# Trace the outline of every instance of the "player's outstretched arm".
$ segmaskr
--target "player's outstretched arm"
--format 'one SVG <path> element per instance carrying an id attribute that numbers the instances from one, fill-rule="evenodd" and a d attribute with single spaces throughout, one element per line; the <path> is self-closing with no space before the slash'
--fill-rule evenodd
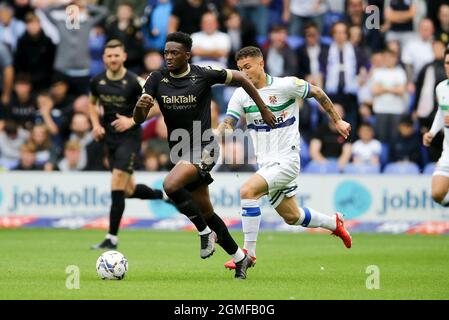
<path id="1" fill-rule="evenodd" d="M 253 84 L 244 74 L 240 72 L 235 70 L 231 70 L 232 74 L 232 79 L 230 85 L 240 86 L 244 89 L 257 105 L 263 119 L 269 126 L 273 128 L 275 127 L 276 119 L 274 115 L 268 108 L 260 96 L 256 88 Z"/>
<path id="2" fill-rule="evenodd" d="M 226 116 L 222 123 L 220 123 L 215 132 L 215 134 L 219 137 L 225 137 L 231 134 L 234 130 L 237 123 L 237 121 L 236 119 L 232 117 Z"/>
<path id="3" fill-rule="evenodd" d="M 327 113 L 331 119 L 335 124 L 338 132 L 346 139 L 347 139 L 350 133 L 351 128 L 350 124 L 344 121 L 338 113 L 335 108 L 332 102 L 325 92 L 320 88 L 314 85 L 310 85 L 310 90 L 309 97 L 315 98 Z"/>
<path id="4" fill-rule="evenodd" d="M 139 99 L 137 102 L 133 112 L 133 119 L 135 123 L 140 125 L 142 123 L 147 119 L 149 112 L 152 107 L 154 103 L 153 101 L 153 97 L 147 94 L 143 94 Z"/>

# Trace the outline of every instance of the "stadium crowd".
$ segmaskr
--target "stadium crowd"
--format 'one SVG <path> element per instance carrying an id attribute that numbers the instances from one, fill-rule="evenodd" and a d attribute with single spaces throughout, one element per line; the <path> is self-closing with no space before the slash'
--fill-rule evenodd
<path id="1" fill-rule="evenodd" d="M 126 67 L 144 78 L 152 71 L 163 66 L 163 51 L 166 35 L 174 30 L 190 33 L 193 40 L 192 63 L 235 69 L 234 53 L 243 46 L 258 45 L 264 53 L 267 73 L 273 76 L 296 76 L 322 87 L 336 105 L 337 109 L 352 126 L 352 135 L 348 142 L 340 137 L 322 109 L 313 99 L 304 101 L 300 111 L 301 153 L 302 166 L 305 172 L 326 173 L 430 173 L 441 152 L 442 133 L 436 138 L 429 149 L 422 147 L 422 135 L 429 130 L 437 108 L 435 90 L 437 84 L 445 79 L 443 53 L 449 42 L 449 0 L 147 0 L 71 0 L 11 0 L 0 2 L 0 167 L 4 170 L 44 170 L 48 171 L 109 170 L 103 144 L 93 140 L 88 113 L 90 77 L 104 70 L 102 59 L 103 46 L 109 39 L 120 39 L 125 45 L 128 56 Z M 140 170 L 161 171 L 170 169 L 166 128 L 160 115 L 144 124 Z M 226 111 L 226 105 L 234 89 L 217 86 L 213 88 L 212 125 L 216 127 Z M 237 142 L 227 147 L 227 163 L 244 158 L 243 153 L 252 151 Z M 255 171 L 252 164 L 229 164 L 216 167 L 218 171 Z"/>

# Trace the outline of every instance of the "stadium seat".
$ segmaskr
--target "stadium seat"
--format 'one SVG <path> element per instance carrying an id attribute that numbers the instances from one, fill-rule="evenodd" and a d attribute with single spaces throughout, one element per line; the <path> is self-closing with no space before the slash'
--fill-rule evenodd
<path id="1" fill-rule="evenodd" d="M 388 162 L 389 154 L 389 145 L 386 143 L 382 143 L 381 145 L 381 149 L 380 160 L 381 166 L 383 169 Z"/>
<path id="2" fill-rule="evenodd" d="M 390 163 L 385 166 L 384 171 L 385 174 L 410 175 L 420 174 L 420 169 L 418 165 L 414 163 L 410 162 L 396 162 L 394 163 Z"/>
<path id="3" fill-rule="evenodd" d="M 436 163 L 428 163 L 425 167 L 423 171 L 423 174 L 428 175 L 432 175 L 435 169 Z"/>
<path id="4" fill-rule="evenodd" d="M 353 163 L 346 165 L 343 171 L 343 173 L 348 174 L 376 174 L 380 173 L 380 165 L 360 164 L 351 164 Z"/>
<path id="5" fill-rule="evenodd" d="M 301 166 L 304 167 L 309 163 L 311 159 L 310 158 L 309 146 L 306 141 L 304 141 L 301 137 L 300 140 L 300 154 Z"/>
<path id="6" fill-rule="evenodd" d="M 327 174 L 339 173 L 340 171 L 337 164 L 337 161 L 334 160 L 330 160 L 323 164 L 312 161 L 305 167 L 304 173 Z"/>

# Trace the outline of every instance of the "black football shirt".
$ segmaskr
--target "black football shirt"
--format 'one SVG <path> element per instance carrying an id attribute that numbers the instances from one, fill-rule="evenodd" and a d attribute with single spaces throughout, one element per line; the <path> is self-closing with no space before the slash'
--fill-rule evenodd
<path id="1" fill-rule="evenodd" d="M 111 123 L 117 119 L 116 114 L 123 115 L 127 117 L 132 117 L 134 108 L 142 92 L 142 86 L 139 81 L 140 78 L 135 74 L 127 70 L 124 77 L 116 80 L 112 80 L 107 77 L 105 71 L 93 77 L 90 82 L 90 87 L 91 95 L 97 99 L 104 110 L 104 114 L 101 120 L 103 126 L 106 132 L 106 142 L 113 142 L 118 141 L 124 138 L 139 138 L 141 133 L 140 126 L 135 126 L 122 133 L 116 131 Z"/>
<path id="2" fill-rule="evenodd" d="M 232 79 L 231 70 L 209 67 L 201 67 L 194 65 L 189 65 L 188 69 L 184 74 L 176 75 L 171 74 L 167 69 L 162 69 L 151 73 L 145 83 L 143 92 L 152 96 L 158 103 L 166 124 L 168 132 L 169 147 L 172 151 L 175 146 L 182 146 L 191 151 L 208 145 L 212 140 L 209 135 L 208 139 L 204 132 L 211 129 L 211 86 L 217 84 L 228 84 Z M 187 134 L 189 141 L 185 140 Z"/>

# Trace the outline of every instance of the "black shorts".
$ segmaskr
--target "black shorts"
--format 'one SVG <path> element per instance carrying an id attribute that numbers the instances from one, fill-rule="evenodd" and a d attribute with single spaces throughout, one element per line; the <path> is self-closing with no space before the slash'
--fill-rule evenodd
<path id="1" fill-rule="evenodd" d="M 109 166 L 111 170 L 116 169 L 126 172 L 132 175 L 136 167 L 138 158 L 140 151 L 141 143 L 140 139 L 131 138 L 127 138 L 112 142 L 107 142 L 108 158 L 109 162 Z"/>
<path id="2" fill-rule="evenodd" d="M 195 181 L 190 183 L 185 186 L 186 189 L 191 192 L 198 188 L 199 186 L 204 185 L 209 185 L 215 180 L 210 176 L 210 171 L 212 170 L 216 163 L 218 156 L 215 152 L 211 151 L 210 150 L 208 159 L 206 162 L 203 158 L 199 163 L 193 163 L 198 172 L 198 179 Z"/>

